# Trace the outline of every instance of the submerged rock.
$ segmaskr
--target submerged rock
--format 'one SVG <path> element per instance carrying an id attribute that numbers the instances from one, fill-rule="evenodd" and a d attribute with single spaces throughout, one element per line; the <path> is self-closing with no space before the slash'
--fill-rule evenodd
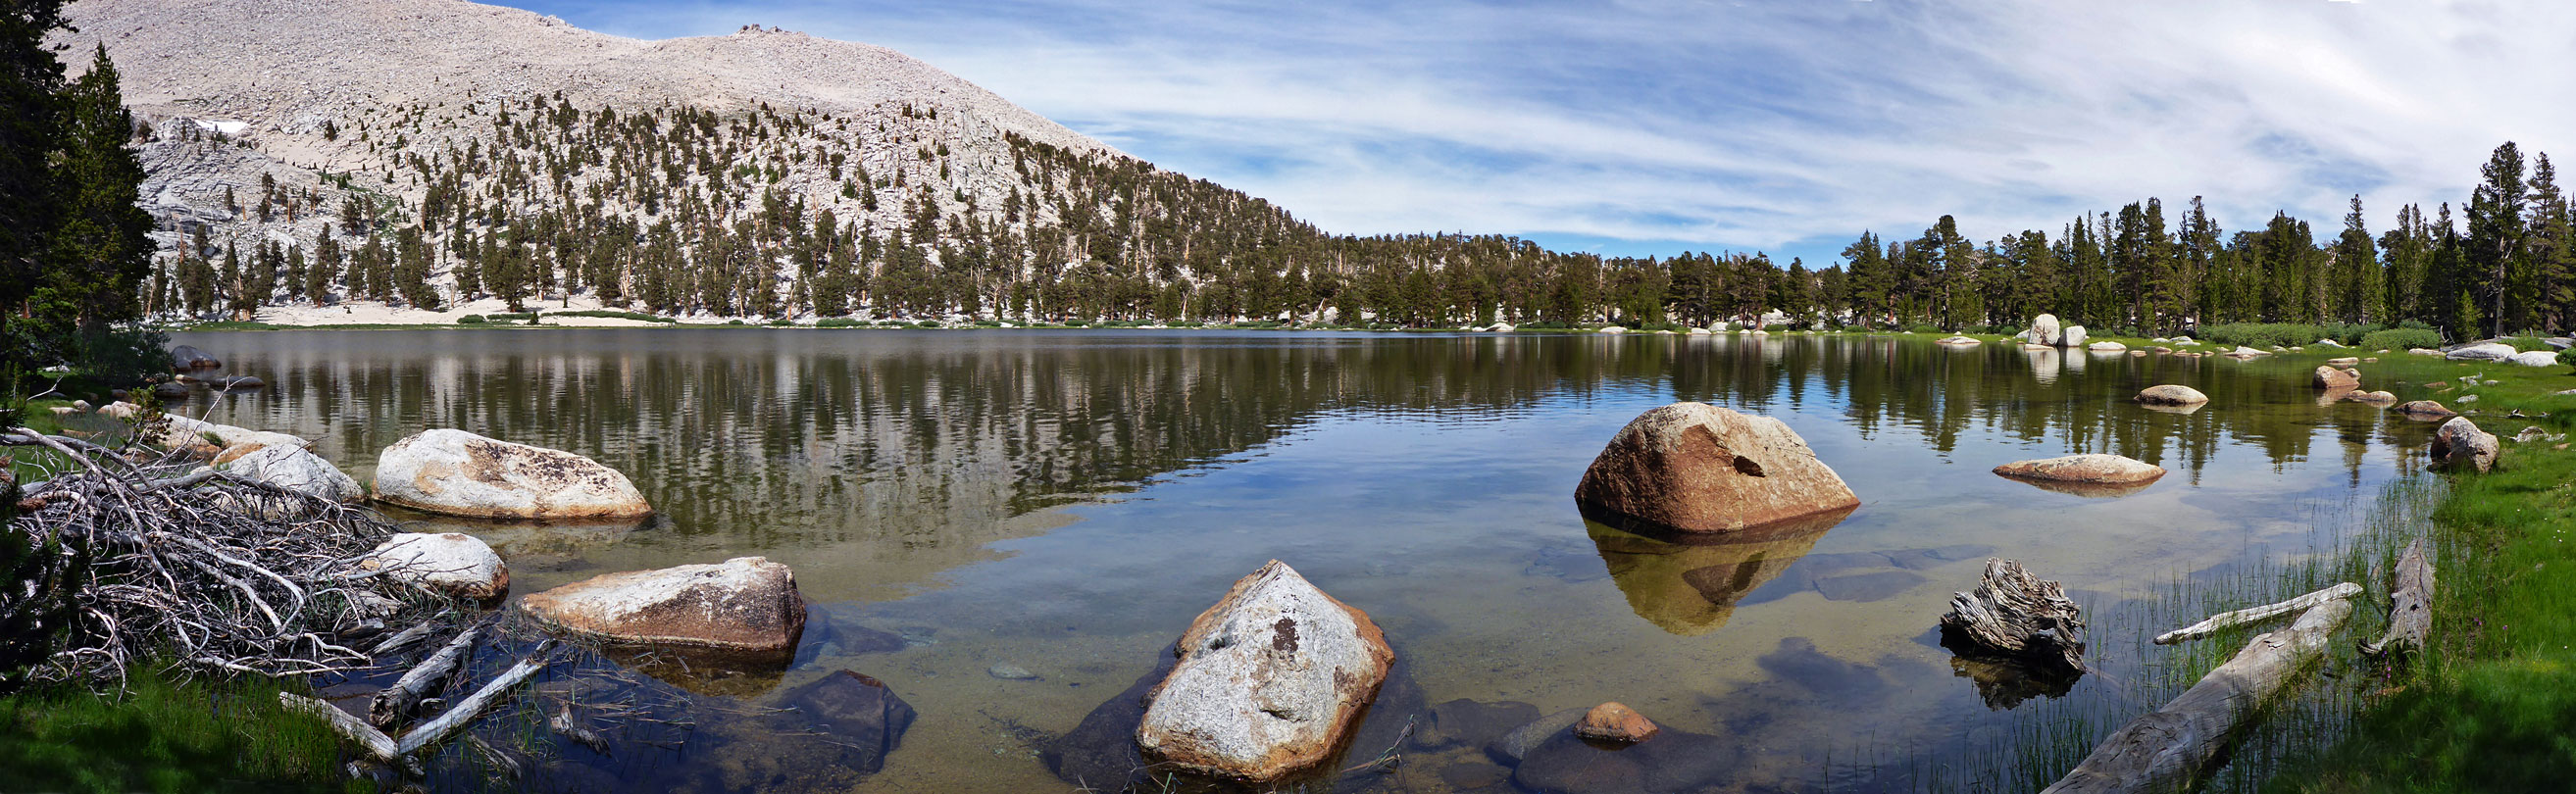
<path id="1" fill-rule="evenodd" d="M 541 622 L 569 632 L 623 643 L 704 648 L 764 654 L 791 653 L 801 636 L 807 612 L 789 567 L 758 557 L 740 557 L 718 564 L 694 564 L 662 569 L 607 574 L 524 597 L 519 609 Z"/>
<path id="2" fill-rule="evenodd" d="M 1428 718 L 1419 726 L 1412 739 L 1418 749 L 1435 750 L 1461 745 L 1473 748 L 1481 748 L 1508 732 L 1540 716 L 1537 706 L 1524 702 L 1504 701 L 1491 703 L 1461 698 L 1433 705 Z"/>
<path id="3" fill-rule="evenodd" d="M 2357 402 L 2383 406 L 2396 403 L 2397 397 L 2393 392 L 2383 390 L 2377 391 L 2356 391 L 2340 395 L 2340 399 L 2344 401 Z"/>
<path id="4" fill-rule="evenodd" d="M 1223 598 L 1200 615 L 1176 645 L 1178 663 L 1155 690 L 1135 736 L 1145 754 L 1187 771 L 1257 782 L 1276 780 L 1327 758 L 1375 696 L 1395 656 L 1378 628 L 1364 613 L 1324 594 L 1282 562 L 1274 560 L 1237 582 Z"/>
<path id="5" fill-rule="evenodd" d="M 530 519 L 642 517 L 652 510 L 625 475 L 578 454 L 491 439 L 456 429 L 433 429 L 405 438 L 382 452 L 375 478 L 376 498 L 389 503 L 426 512 L 468 517 Z"/>
<path id="6" fill-rule="evenodd" d="M 170 349 L 170 353 L 173 371 L 185 371 L 218 368 L 222 365 L 220 360 L 202 350 L 189 345 L 179 345 Z"/>
<path id="7" fill-rule="evenodd" d="M 2498 450 L 2497 437 L 2480 429 L 2467 417 L 2453 417 L 2436 429 L 2429 451 L 2436 467 L 2457 470 L 2472 469 L 2481 473 L 2490 471 Z"/>
<path id="8" fill-rule="evenodd" d="M 504 561 L 482 540 L 460 533 L 423 534 L 406 533 L 394 535 L 359 561 L 360 570 L 384 570 L 385 575 L 443 593 L 469 599 L 486 600 L 496 598 L 509 591 L 510 573 Z"/>
<path id="9" fill-rule="evenodd" d="M 1620 430 L 1586 471 L 1574 495 L 1584 507 L 1623 526 L 1693 533 L 1737 532 L 1814 514 L 1857 507 L 1859 499 L 1836 473 L 1820 461 L 1798 435 L 1776 419 L 1748 415 L 1698 402 L 1683 402 L 1649 410 Z"/>
<path id="10" fill-rule="evenodd" d="M 833 740 L 856 753 L 850 766 L 861 773 L 873 773 L 882 769 L 886 757 L 898 747 L 902 737 L 916 718 L 916 711 L 879 679 L 844 669 L 784 692 L 779 701 L 810 722 L 810 729 L 830 735 Z"/>
<path id="11" fill-rule="evenodd" d="M 2152 405 L 2174 406 L 2197 405 L 2208 402 L 2209 398 L 2202 392 L 2187 386 L 2167 384 L 2154 386 L 2140 391 L 2135 398 L 2137 402 Z"/>

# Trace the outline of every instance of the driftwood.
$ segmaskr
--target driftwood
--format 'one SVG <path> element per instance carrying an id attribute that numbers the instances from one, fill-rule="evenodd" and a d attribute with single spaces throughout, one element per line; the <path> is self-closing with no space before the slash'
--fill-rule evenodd
<path id="1" fill-rule="evenodd" d="M 2363 590 L 2359 585 L 2347 582 L 2298 596 L 2281 602 L 2217 614 L 2192 625 L 2159 635 L 2154 640 L 2155 644 L 2164 645 L 2205 637 L 2231 627 L 2263 621 L 2284 615 L 2300 613 L 2326 601 L 2346 599 L 2359 594 Z"/>
<path id="2" fill-rule="evenodd" d="M 408 719 L 417 709 L 423 699 L 443 692 L 452 685 L 472 655 L 474 645 L 483 633 L 482 626 L 469 627 L 398 679 L 394 684 L 378 692 L 371 702 L 367 721 L 381 728 L 391 728 Z"/>
<path id="3" fill-rule="evenodd" d="M 400 755 L 397 743 L 383 732 L 327 702 L 314 698 L 281 691 L 278 696 L 281 703 L 287 710 L 321 717 L 337 732 L 361 746 L 378 761 L 392 761 Z"/>
<path id="4" fill-rule="evenodd" d="M 47 575 L 71 581 L 72 607 L 79 615 L 56 652 L 32 673 L 37 680 L 118 683 L 130 665 L 148 656 L 165 655 L 183 664 L 178 672 L 280 676 L 342 672 L 370 663 L 369 655 L 349 647 L 357 637 L 374 635 L 387 618 L 416 619 L 435 602 L 388 578 L 354 579 L 347 576 L 353 560 L 399 530 L 374 512 L 198 465 L 185 451 L 162 451 L 129 439 L 118 448 L 18 427 L 0 427 L 0 446 L 40 448 L 52 454 L 28 456 L 20 465 L 37 469 L 11 527 L 49 550 Z M 147 420 L 132 437 L 155 438 Z"/>
<path id="5" fill-rule="evenodd" d="M 2056 672 L 2082 672 L 2085 627 L 2079 606 L 2065 596 L 2058 582 L 2040 580 L 2014 561 L 1989 558 L 1980 586 L 1972 593 L 1955 593 L 1949 610 L 1940 621 L 1946 640 L 1966 642 L 1972 650 L 2028 662 Z"/>
<path id="6" fill-rule="evenodd" d="M 611 755 L 611 745 L 601 734 L 582 726 L 574 716 L 569 706 L 565 706 L 562 710 L 548 720 L 548 726 L 551 731 L 586 747 L 603 756 Z"/>
<path id="7" fill-rule="evenodd" d="M 2290 685 L 2296 673 L 2321 655 L 2328 641 L 2353 611 L 2349 602 L 2331 598 L 2304 613 L 2286 630 L 2257 635 L 2243 650 L 2158 711 L 2141 716 L 2107 738 L 2083 762 L 2042 794 L 2135 794 L 2179 791 L 2188 788 L 2227 747 L 2234 734 L 2267 702 Z"/>
<path id="8" fill-rule="evenodd" d="M 2434 572 L 2424 553 L 2425 540 L 2419 538 L 2411 543 L 2401 556 L 2394 571 L 2394 586 L 2391 593 L 2392 603 L 2387 632 L 2377 641 L 2360 644 L 2362 653 L 2377 656 L 2389 652 L 2421 647 L 2429 633 L 2431 616 L 2430 607 L 2436 584 Z"/>
<path id="9" fill-rule="evenodd" d="M 438 717 L 416 728 L 402 738 L 398 745 L 399 752 L 406 755 L 439 742 L 469 725 L 485 711 L 498 703 L 508 689 L 530 678 L 546 666 L 544 659 L 547 646 L 541 643 L 531 658 L 521 660 L 463 700 L 453 705 Z"/>
<path id="10" fill-rule="evenodd" d="M 382 641 L 367 651 L 367 655 L 371 658 L 384 656 L 421 639 L 436 629 L 436 623 L 420 623 L 407 628 Z"/>

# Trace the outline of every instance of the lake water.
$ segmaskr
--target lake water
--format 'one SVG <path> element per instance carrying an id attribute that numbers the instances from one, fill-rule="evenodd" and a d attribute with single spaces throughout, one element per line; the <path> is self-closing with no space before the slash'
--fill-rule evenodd
<path id="1" fill-rule="evenodd" d="M 1616 700 L 1728 754 L 1721 770 L 1697 770 L 1669 787 L 1726 791 L 1886 786 L 1888 755 L 2009 736 L 2018 710 L 1992 707 L 1931 636 L 1952 592 L 1973 588 L 1988 554 L 2018 559 L 2099 614 L 2184 577 L 2329 544 L 2359 523 L 2379 485 L 2421 467 L 2430 428 L 2360 404 L 2316 405 L 2302 363 L 1937 347 L 1927 337 L 1488 335 L 1064 331 L 822 331 L 772 328 L 178 334 L 271 387 L 215 400 L 210 419 L 315 438 L 315 449 L 365 482 L 379 450 L 423 428 L 448 427 L 585 454 L 627 473 L 663 515 L 642 527 L 466 526 L 502 548 L 519 594 L 610 572 L 759 555 L 791 565 L 816 618 L 792 669 L 714 689 L 749 702 L 845 668 L 883 680 L 921 715 L 864 791 L 1068 791 L 1039 751 L 1147 673 L 1192 618 L 1265 560 L 1279 558 L 1383 626 L 1419 698 L 1371 712 L 1371 723 L 1427 718 L 1418 703 L 1522 701 L 1542 713 Z M 1786 421 L 1864 500 L 1829 532 L 1756 544 L 1680 548 L 1585 524 L 1570 495 L 1584 468 L 1615 431 L 1646 408 L 1693 399 Z M 2058 493 L 1991 475 L 1997 463 L 2078 452 L 2116 452 L 2172 470 L 2151 488 L 2115 499 Z M 1401 791 L 1512 791 L 1475 748 L 1415 748 L 1399 770 L 1358 786 Z M 2127 398 L 2156 383 L 2192 384 L 2214 402 L 2189 415 L 2145 410 Z M 2096 620 L 2094 651 L 2113 672 L 2159 650 Z M 2122 698 L 2115 676 L 2088 676 L 2063 698 Z M 703 753 L 758 753 L 755 741 Z"/>

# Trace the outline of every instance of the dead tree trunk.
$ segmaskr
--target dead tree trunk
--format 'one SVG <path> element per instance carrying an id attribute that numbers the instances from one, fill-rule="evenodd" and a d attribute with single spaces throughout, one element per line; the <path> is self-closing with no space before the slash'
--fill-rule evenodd
<path id="1" fill-rule="evenodd" d="M 1973 593 L 1955 593 L 1949 611 L 1940 620 L 1945 634 L 1992 654 L 2031 662 L 2048 669 L 2070 672 L 2083 671 L 2084 626 L 2079 607 L 2065 596 L 2059 582 L 2039 580 L 2013 560 L 1989 559 L 1982 580 Z"/>
<path id="2" fill-rule="evenodd" d="M 2262 705 L 2289 686 L 2297 672 L 2321 655 L 2332 634 L 2347 620 L 2353 607 L 2346 600 L 2327 600 L 2301 615 L 2287 630 L 2258 635 L 2241 651 L 2161 709 L 2138 718 L 2107 738 L 2081 764 L 2041 794 L 2140 794 L 2181 791 L 2192 785 Z"/>
<path id="3" fill-rule="evenodd" d="M 444 692 L 471 658 L 473 646 L 483 632 L 480 625 L 465 630 L 373 698 L 368 715 L 369 722 L 380 728 L 394 728 L 411 716 L 423 699 Z"/>
<path id="4" fill-rule="evenodd" d="M 2309 593 L 2281 602 L 2218 614 L 2190 626 L 2160 635 L 2154 639 L 2155 644 L 2168 645 L 2183 641 L 2205 637 L 2227 628 L 2261 621 L 2284 615 L 2302 613 L 2325 601 L 2346 599 L 2361 592 L 2360 585 L 2347 582 Z"/>
<path id="5" fill-rule="evenodd" d="M 2430 631 L 2430 602 L 2436 586 L 2434 571 L 2424 552 L 2425 541 L 2420 538 L 2410 543 L 2395 567 L 2388 631 L 2376 642 L 2363 643 L 2359 648 L 2363 653 L 2376 656 L 2389 652 L 2421 647 Z"/>
<path id="6" fill-rule="evenodd" d="M 379 761 L 391 761 L 398 756 L 398 744 L 387 735 L 326 701 L 281 691 L 278 695 L 280 702 L 287 710 L 321 717 L 337 732 L 365 748 L 372 757 Z"/>
<path id="7" fill-rule="evenodd" d="M 471 724 L 484 711 L 497 703 L 506 691 L 538 673 L 546 664 L 542 659 L 545 649 L 541 644 L 536 654 L 515 664 L 474 693 L 451 707 L 435 719 L 423 724 L 404 736 L 397 747 L 405 755 L 434 744 Z"/>

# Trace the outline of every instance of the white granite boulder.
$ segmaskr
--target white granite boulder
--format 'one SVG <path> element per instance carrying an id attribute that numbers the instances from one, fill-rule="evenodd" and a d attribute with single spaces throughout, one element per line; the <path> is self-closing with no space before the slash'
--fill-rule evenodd
<path id="1" fill-rule="evenodd" d="M 226 448 L 213 462 L 216 468 L 238 476 L 267 483 L 308 495 L 336 502 L 355 503 L 364 500 L 365 494 L 358 482 L 325 459 L 299 445 L 245 443 Z"/>
<path id="2" fill-rule="evenodd" d="M 377 547 L 358 563 L 363 571 L 385 570 L 384 575 L 454 596 L 478 600 L 495 599 L 508 591 L 510 576 L 505 562 L 483 540 L 461 533 L 405 533 L 395 535 Z"/>
<path id="3" fill-rule="evenodd" d="M 740 557 L 718 564 L 694 564 L 661 569 L 608 574 L 522 597 L 519 609 L 546 625 L 575 634 L 626 644 L 699 648 L 763 654 L 792 653 L 801 637 L 807 610 L 789 567 L 758 557 Z"/>
<path id="4" fill-rule="evenodd" d="M 1324 594 L 1282 562 L 1274 560 L 1237 582 L 1225 596 L 1198 617 L 1176 645 L 1179 662 L 1152 691 L 1136 739 L 1147 756 L 1181 769 L 1255 782 L 1270 782 L 1329 758 L 1375 697 L 1395 658 L 1380 630 L 1364 613 Z"/>
<path id="5" fill-rule="evenodd" d="M 456 429 L 432 429 L 406 438 L 383 451 L 374 479 L 377 500 L 430 513 L 479 518 L 532 519 L 642 517 L 653 510 L 624 474 L 578 454 L 486 438 Z"/>

